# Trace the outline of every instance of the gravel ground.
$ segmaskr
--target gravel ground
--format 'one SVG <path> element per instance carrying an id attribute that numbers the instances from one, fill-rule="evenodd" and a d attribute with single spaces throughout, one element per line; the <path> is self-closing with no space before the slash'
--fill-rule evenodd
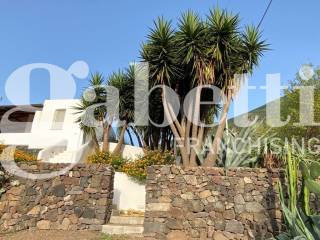
<path id="1" fill-rule="evenodd" d="M 11 234 L 1 235 L 0 236 L 0 240 L 139 240 L 144 238 L 140 238 L 125 236 L 116 236 L 118 237 L 112 236 L 113 237 L 109 236 L 103 234 L 99 232 L 85 231 L 22 231 L 20 232 Z"/>

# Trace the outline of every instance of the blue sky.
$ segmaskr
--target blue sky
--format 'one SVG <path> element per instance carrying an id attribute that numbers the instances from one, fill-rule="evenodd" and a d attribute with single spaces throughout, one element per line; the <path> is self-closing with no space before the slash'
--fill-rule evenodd
<path id="1" fill-rule="evenodd" d="M 176 23 L 180 13 L 190 9 L 194 10 L 204 17 L 212 7 L 216 5 L 217 1 L 207 0 L 163 0 L 159 1 L 141 0 L 119 0 L 115 1 L 101 0 L 90 1 L 86 0 L 19 0 L 0 0 L 0 95 L 4 97 L 0 104 L 10 104 L 5 94 L 4 89 L 6 79 L 14 70 L 22 65 L 39 62 L 55 64 L 67 69 L 74 61 L 83 60 L 88 63 L 91 72 L 99 71 L 106 75 L 115 70 L 126 67 L 130 62 L 139 60 L 139 49 L 155 18 L 162 16 Z M 281 73 L 283 84 L 293 78 L 303 63 L 320 64 L 320 36 L 318 16 L 320 7 L 320 0 L 297 1 L 283 0 L 274 0 L 269 12 L 264 21 L 262 27 L 264 36 L 271 45 L 272 50 L 266 53 L 249 83 L 260 86 L 265 84 L 265 74 L 270 73 Z M 268 0 L 219 0 L 219 6 L 240 14 L 243 24 L 257 24 L 261 17 L 268 3 Z M 49 98 L 48 73 L 39 69 L 31 74 L 31 103 L 41 103 L 44 99 Z M 249 109 L 257 107 L 265 103 L 265 90 L 257 90 L 250 92 Z M 77 97 L 87 84 L 87 80 L 77 80 Z"/>

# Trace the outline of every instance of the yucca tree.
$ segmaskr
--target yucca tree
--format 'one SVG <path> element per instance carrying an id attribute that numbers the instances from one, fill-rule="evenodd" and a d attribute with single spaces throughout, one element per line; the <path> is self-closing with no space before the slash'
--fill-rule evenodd
<path id="1" fill-rule="evenodd" d="M 116 120 L 121 124 L 119 137 L 118 142 L 113 152 L 115 154 L 120 154 L 122 146 L 124 143 L 124 139 L 125 133 L 128 127 L 128 123 L 133 122 L 134 116 L 134 85 L 135 73 L 134 66 L 132 65 L 124 71 L 119 71 L 111 75 L 108 81 L 108 85 L 116 88 L 119 92 L 119 100 L 117 104 L 119 109 L 119 115 Z"/>
<path id="2" fill-rule="evenodd" d="M 173 115 L 172 106 L 166 100 L 167 94 L 164 87 L 162 93 L 162 101 L 165 117 L 171 122 L 170 127 L 178 144 L 184 167 L 195 166 L 201 164 L 205 166 L 213 166 L 217 159 L 229 108 L 233 97 L 241 83 L 235 78 L 235 74 L 250 73 L 257 64 L 266 46 L 265 42 L 261 39 L 261 35 L 256 27 L 246 27 L 244 31 L 240 31 L 239 16 L 217 8 L 211 11 L 206 20 L 202 20 L 199 16 L 191 11 L 184 13 L 179 21 L 177 32 L 172 28 L 171 23 L 161 18 L 156 21 L 154 27 L 150 32 L 141 52 L 143 60 L 149 63 L 151 85 L 158 84 L 171 87 L 178 95 L 182 102 L 192 88 L 207 85 L 219 87 L 223 91 L 225 98 L 223 105 L 200 106 L 200 101 L 212 99 L 212 91 L 205 88 L 196 91 L 196 97 L 186 113 L 181 111 L 177 118 Z M 211 148 L 204 161 L 200 162 L 196 153 L 202 150 L 207 131 L 203 124 L 193 124 L 189 119 L 199 119 L 202 123 L 206 120 L 213 121 L 214 115 L 219 113 L 220 119 Z M 197 145 L 190 147 L 191 140 L 197 139 Z"/>
<path id="3" fill-rule="evenodd" d="M 80 114 L 77 120 L 82 131 L 84 132 L 85 136 L 90 136 L 94 144 L 95 149 L 96 153 L 100 151 L 99 143 L 97 133 L 98 128 L 104 128 L 103 124 L 104 125 L 103 121 L 105 116 L 106 110 L 105 106 L 99 104 L 105 99 L 106 92 L 104 86 L 103 88 L 104 80 L 102 74 L 96 73 L 91 75 L 88 89 L 82 96 L 78 105 L 73 108 L 77 111 L 76 114 Z M 88 109 L 92 109 L 94 111 L 89 113 Z M 93 109 L 91 108 L 96 105 L 99 105 Z M 95 122 L 98 121 L 98 124 Z"/>
<path id="4" fill-rule="evenodd" d="M 110 150 L 109 146 L 110 130 L 114 122 L 122 123 L 117 145 L 113 151 L 113 154 L 120 154 L 122 146 L 124 143 L 124 137 L 128 124 L 133 118 L 134 98 L 133 94 L 134 94 L 133 84 L 134 80 L 134 71 L 132 67 L 130 67 L 124 71 L 120 71 L 112 73 L 106 83 L 100 73 L 93 74 L 90 79 L 89 86 L 83 95 L 79 104 L 74 108 L 77 110 L 77 114 L 81 114 L 77 121 L 85 134 L 90 136 L 94 143 L 96 151 L 100 151 L 97 133 L 102 132 L 102 136 L 103 142 L 102 151 L 109 152 Z M 111 91 L 105 86 L 110 86 L 117 89 L 119 98 Z M 111 110 L 107 108 L 107 104 L 116 107 Z"/>

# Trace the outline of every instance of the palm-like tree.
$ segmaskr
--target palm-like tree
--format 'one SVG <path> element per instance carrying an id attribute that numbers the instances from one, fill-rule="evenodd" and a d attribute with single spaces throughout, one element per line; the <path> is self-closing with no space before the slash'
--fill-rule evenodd
<path id="1" fill-rule="evenodd" d="M 107 83 L 104 82 L 104 79 L 101 74 L 97 73 L 92 75 L 89 84 L 89 86 L 84 93 L 79 104 L 74 108 L 78 111 L 76 113 L 81 115 L 77 120 L 85 135 L 90 136 L 95 146 L 96 152 L 100 151 L 99 145 L 98 134 L 99 130 L 102 130 L 102 136 L 103 142 L 102 151 L 109 152 L 109 146 L 110 130 L 114 122 L 122 123 L 120 134 L 117 145 L 113 151 L 113 154 L 120 154 L 122 146 L 124 143 L 124 136 L 129 122 L 133 120 L 134 96 L 134 84 L 133 86 L 134 78 L 134 70 L 130 67 L 124 72 L 120 71 L 112 73 L 108 79 Z M 106 86 L 117 88 L 119 98 Z M 106 107 L 111 105 L 116 107 L 110 110 Z"/>
<path id="2" fill-rule="evenodd" d="M 78 122 L 82 131 L 84 132 L 85 136 L 89 136 L 93 141 L 96 152 L 100 152 L 99 142 L 97 134 L 97 128 L 103 128 L 103 122 L 105 115 L 106 110 L 104 105 L 100 105 L 105 97 L 106 92 L 104 86 L 103 88 L 104 80 L 100 73 L 96 73 L 92 74 L 89 83 L 89 87 L 82 96 L 78 105 L 73 108 L 77 110 L 76 114 L 81 114 L 75 122 Z M 97 105 L 98 106 L 93 109 L 92 107 Z M 92 112 L 87 110 L 92 109 Z"/>
<path id="3" fill-rule="evenodd" d="M 201 100 L 212 98 L 212 92 L 207 89 L 197 90 L 196 98 L 188 114 L 181 111 L 178 118 L 174 117 L 171 104 L 166 101 L 166 92 L 164 87 L 162 93 L 162 101 L 165 117 L 172 121 L 170 127 L 179 146 L 184 167 L 201 164 L 208 166 L 214 165 L 218 155 L 219 149 L 225 126 L 228 111 L 233 97 L 241 83 L 235 78 L 235 74 L 250 73 L 259 62 L 260 57 L 267 48 L 265 41 L 261 40 L 261 35 L 256 27 L 246 27 L 244 31 L 240 31 L 239 16 L 217 8 L 211 12 L 205 21 L 201 20 L 199 16 L 190 11 L 182 15 L 178 26 L 178 30 L 174 31 L 170 23 L 162 18 L 155 22 L 155 26 L 150 32 L 147 41 L 143 46 L 141 53 L 143 59 L 149 63 L 151 85 L 160 84 L 168 86 L 175 90 L 182 102 L 192 88 L 207 85 L 219 87 L 225 93 L 225 100 L 220 113 L 218 111 L 220 106 L 215 105 L 203 107 L 199 105 Z M 194 124 L 187 118 L 192 111 L 192 119 L 198 119 L 202 121 L 214 118 L 213 114 L 219 114 L 220 120 L 210 151 L 202 164 L 195 155 L 202 149 L 204 139 L 207 131 L 202 124 Z M 190 148 L 191 139 L 198 139 L 196 146 Z"/>
<path id="4" fill-rule="evenodd" d="M 121 128 L 119 136 L 118 143 L 113 152 L 115 154 L 120 154 L 121 148 L 124 143 L 124 139 L 125 133 L 128 127 L 128 123 L 133 121 L 134 117 L 134 83 L 135 73 L 134 66 L 130 66 L 124 71 L 126 72 L 120 71 L 116 72 L 111 75 L 108 81 L 108 85 L 116 88 L 119 92 L 119 99 L 117 104 L 119 109 L 119 115 L 116 120 L 121 124 Z"/>

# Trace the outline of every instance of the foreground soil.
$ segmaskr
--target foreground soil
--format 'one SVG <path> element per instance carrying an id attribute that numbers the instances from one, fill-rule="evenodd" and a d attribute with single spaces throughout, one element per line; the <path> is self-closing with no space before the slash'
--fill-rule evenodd
<path id="1" fill-rule="evenodd" d="M 139 238 L 127 236 L 108 236 L 103 234 L 99 232 L 85 231 L 21 231 L 21 232 L 10 234 L 4 235 L 0 235 L 0 240 L 27 240 L 25 239 L 39 240 L 92 240 L 139 240 L 144 238 Z"/>

